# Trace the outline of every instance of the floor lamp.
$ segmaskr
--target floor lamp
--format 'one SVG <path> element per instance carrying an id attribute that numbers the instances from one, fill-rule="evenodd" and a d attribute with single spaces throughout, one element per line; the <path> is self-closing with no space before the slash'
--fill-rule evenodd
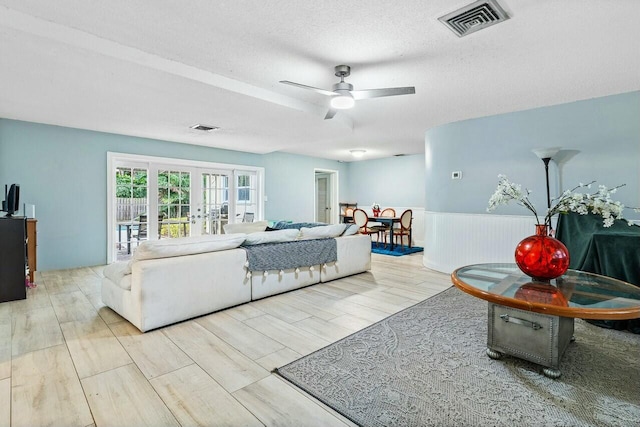
<path id="1" fill-rule="evenodd" d="M 549 182 L 549 167 L 548 169 L 549 162 L 555 154 L 556 154 L 560 151 L 560 147 L 550 147 L 548 148 L 543 148 L 533 149 L 532 151 L 544 162 L 545 168 L 546 181 L 547 203 L 548 209 L 552 208 L 551 207 L 550 193 Z"/>

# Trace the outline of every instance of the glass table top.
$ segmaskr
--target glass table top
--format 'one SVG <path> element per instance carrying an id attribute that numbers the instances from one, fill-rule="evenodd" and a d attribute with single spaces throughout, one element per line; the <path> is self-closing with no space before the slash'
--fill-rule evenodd
<path id="1" fill-rule="evenodd" d="M 515 264 L 477 264 L 462 267 L 451 273 L 452 282 L 460 289 L 474 296 L 494 303 L 525 310 L 560 316 L 590 319 L 623 319 L 640 318 L 640 287 L 612 278 L 575 270 L 569 270 L 562 276 L 547 283 L 533 281 L 530 277 L 521 272 Z"/>

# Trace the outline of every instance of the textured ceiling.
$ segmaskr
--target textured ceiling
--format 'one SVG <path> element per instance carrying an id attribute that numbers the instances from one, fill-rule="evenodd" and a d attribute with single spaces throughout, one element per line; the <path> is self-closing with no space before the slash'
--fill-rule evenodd
<path id="1" fill-rule="evenodd" d="M 366 148 L 365 159 L 424 152 L 424 132 L 431 127 L 459 120 L 626 92 L 640 89 L 640 0 L 498 0 L 512 19 L 460 39 L 436 19 L 472 1 L 433 0 L 373 1 L 322 1 L 276 0 L 272 1 L 86 0 L 0 0 L 0 117 L 260 153 L 279 151 L 350 161 L 349 149 Z M 357 101 L 356 107 L 326 121 L 327 97 L 277 82 L 287 80 L 328 89 L 337 81 L 332 68 L 340 63 L 352 66 L 352 75 L 346 79 L 358 89 L 415 85 L 417 94 Z M 197 122 L 222 128 L 214 133 L 199 133 L 188 128 Z"/>

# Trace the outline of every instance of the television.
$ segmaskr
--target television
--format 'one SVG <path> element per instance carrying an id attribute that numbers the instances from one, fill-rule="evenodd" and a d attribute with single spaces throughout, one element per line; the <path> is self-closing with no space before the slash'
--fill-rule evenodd
<path id="1" fill-rule="evenodd" d="M 2 203 L 2 211 L 6 213 L 6 217 L 11 217 L 15 212 L 19 211 L 19 200 L 20 186 L 17 184 L 11 184 L 10 188 L 5 184 L 5 199 Z"/>

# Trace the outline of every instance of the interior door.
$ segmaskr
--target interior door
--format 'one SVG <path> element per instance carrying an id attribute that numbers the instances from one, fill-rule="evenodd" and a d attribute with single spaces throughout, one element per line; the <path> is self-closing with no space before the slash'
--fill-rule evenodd
<path id="1" fill-rule="evenodd" d="M 329 176 L 326 174 L 320 173 L 316 173 L 316 222 L 331 223 L 331 204 Z"/>

